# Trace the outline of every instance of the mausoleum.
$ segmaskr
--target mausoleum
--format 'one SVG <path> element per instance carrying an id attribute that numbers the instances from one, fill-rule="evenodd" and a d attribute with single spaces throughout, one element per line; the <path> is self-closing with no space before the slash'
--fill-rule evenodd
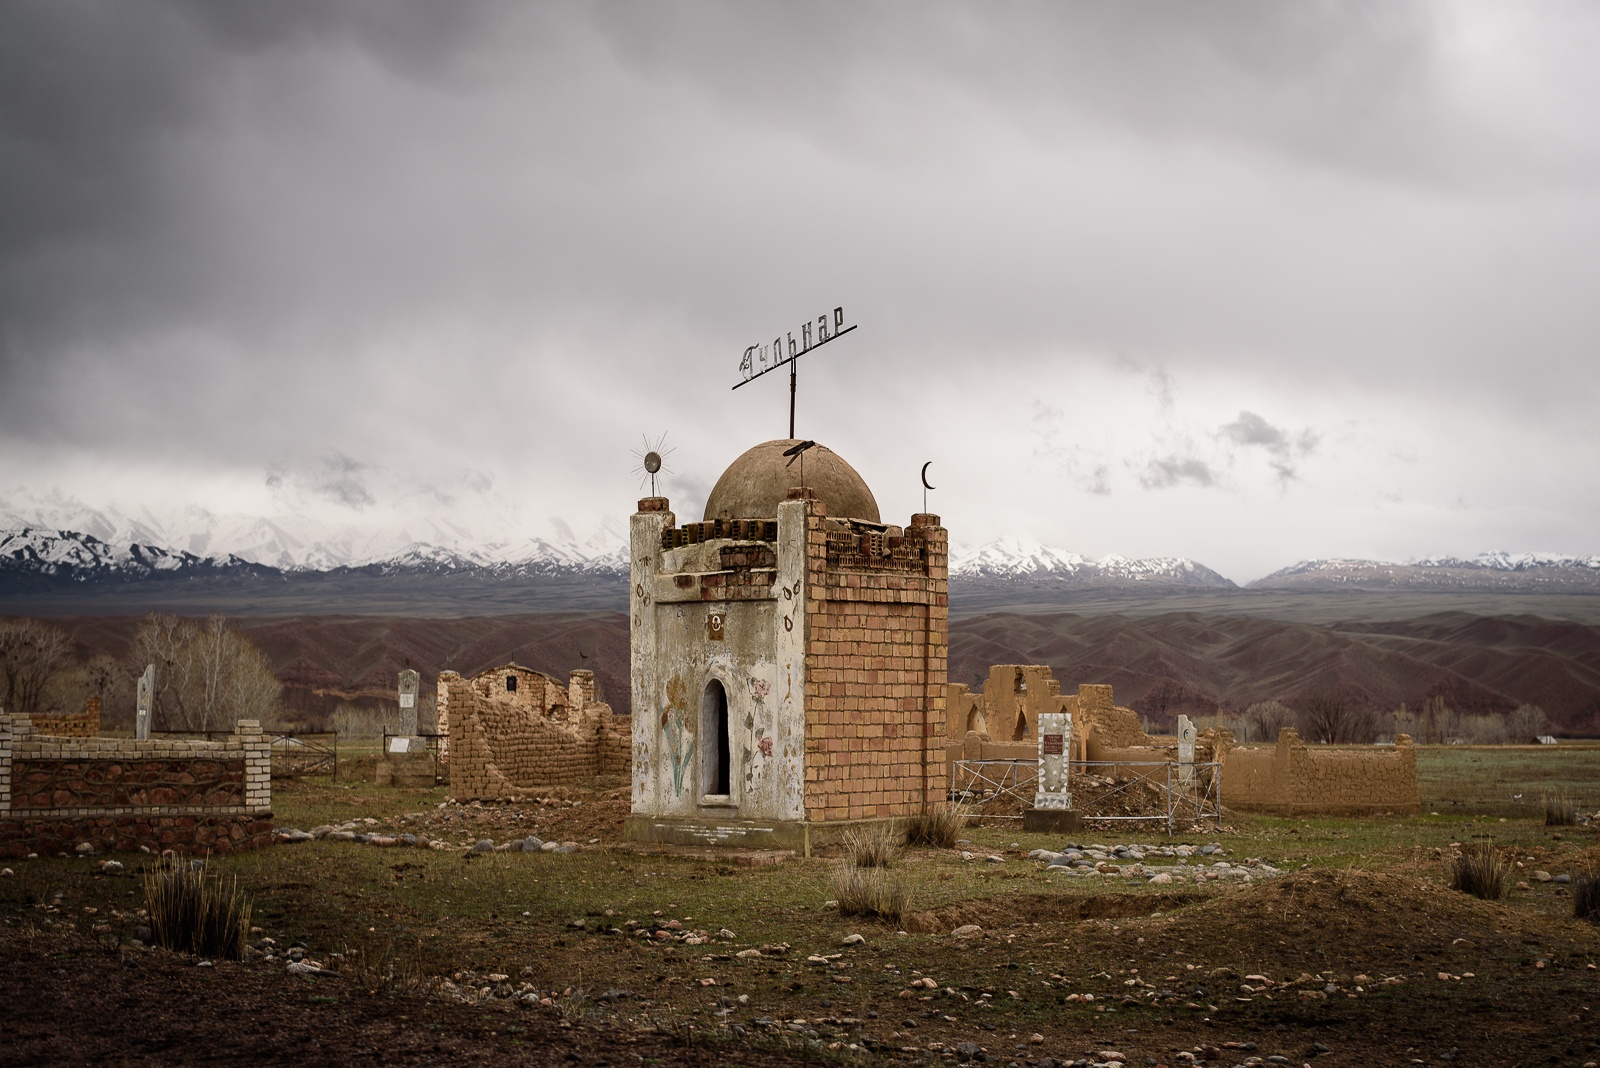
<path id="1" fill-rule="evenodd" d="M 947 779 L 945 714 L 948 628 L 947 536 L 935 514 L 914 514 L 906 527 L 883 522 L 871 489 L 845 460 L 820 444 L 791 456 L 797 440 L 759 444 L 736 459 L 715 484 L 701 520 L 679 524 L 665 497 L 645 497 L 631 520 L 632 807 L 626 834 L 636 840 L 806 847 L 858 823 L 906 818 L 946 801 Z"/>

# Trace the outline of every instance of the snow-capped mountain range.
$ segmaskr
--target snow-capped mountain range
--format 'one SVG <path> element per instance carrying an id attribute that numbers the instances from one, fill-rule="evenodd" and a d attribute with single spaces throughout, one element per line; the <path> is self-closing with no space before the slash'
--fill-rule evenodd
<path id="1" fill-rule="evenodd" d="M 183 516 L 168 520 L 80 510 L 76 516 L 94 531 L 23 523 L 0 511 L 0 589 L 43 591 L 53 588 L 180 578 L 289 579 L 297 575 L 324 576 L 468 578 L 479 583 L 500 579 L 558 579 L 569 584 L 589 577 L 609 587 L 628 573 L 628 554 L 621 525 L 601 522 L 581 540 L 564 519 L 546 519 L 540 536 L 479 540 L 445 522 L 424 521 L 423 529 L 438 540 L 401 539 L 414 531 L 381 537 L 347 531 L 326 532 L 277 520 L 191 515 L 198 525 L 182 531 Z M 1179 557 L 1132 559 L 1112 554 L 1098 560 L 1023 539 L 1008 537 L 952 552 L 950 575 L 956 596 L 986 594 L 1048 598 L 1077 591 L 1162 592 L 1172 590 L 1238 590 L 1233 582 L 1204 565 Z M 1492 552 L 1468 559 L 1440 555 L 1403 564 L 1346 558 L 1304 561 L 1250 583 L 1247 589 L 1312 591 L 1377 590 L 1600 592 L 1600 556 Z"/>
<path id="2" fill-rule="evenodd" d="M 994 540 L 972 550 L 953 552 L 950 567 L 951 580 L 988 580 L 1011 581 L 1047 580 L 1072 582 L 1077 584 L 1154 583 L 1223 588 L 1233 588 L 1232 582 L 1201 564 L 1179 557 L 1131 559 L 1118 555 L 1109 555 L 1097 560 L 1014 537 Z"/>
<path id="3" fill-rule="evenodd" d="M 1338 590 L 1488 591 L 1509 592 L 1600 592 L 1600 556 L 1574 556 L 1557 554 L 1489 552 L 1470 558 L 1443 556 L 1423 558 L 1406 564 L 1354 559 L 1320 559 L 1297 563 L 1249 584 L 1251 589 Z"/>

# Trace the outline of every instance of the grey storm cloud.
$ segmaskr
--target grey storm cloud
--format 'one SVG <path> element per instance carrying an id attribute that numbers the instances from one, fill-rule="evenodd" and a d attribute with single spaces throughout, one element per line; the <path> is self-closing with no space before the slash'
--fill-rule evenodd
<path id="1" fill-rule="evenodd" d="M 1185 484 L 1205 488 L 1216 485 L 1216 475 L 1208 464 L 1198 458 L 1169 456 L 1151 459 L 1140 476 L 1140 483 L 1147 489 L 1166 489 Z"/>
<path id="2" fill-rule="evenodd" d="M 1242 447 L 1257 448 L 1265 453 L 1280 482 L 1289 482 L 1297 477 L 1296 460 L 1314 452 L 1320 439 L 1318 434 L 1310 430 L 1301 431 L 1297 436 L 1273 425 L 1260 415 L 1249 411 L 1241 411 L 1237 419 L 1219 429 L 1218 434 L 1222 439 Z"/>
<path id="3" fill-rule="evenodd" d="M 1089 504 L 1112 552 L 1158 528 L 1171 494 L 1115 494 L 1121 479 L 1147 487 L 1268 488 L 1274 505 L 1354 468 L 1360 448 L 1421 458 L 1384 467 L 1386 501 L 1490 501 L 1468 521 L 1396 516 L 1396 532 L 1474 530 L 1509 547 L 1595 529 L 1569 488 L 1594 478 L 1574 462 L 1537 487 L 1446 444 L 1460 425 L 1497 423 L 1519 466 L 1593 453 L 1587 416 L 1600 396 L 1591 340 L 1600 334 L 1600 143 L 1595 138 L 1600 14 L 1587 4 L 1186 2 L 791 4 L 349 0 L 11 0 L 0 8 L 0 492 L 100 494 L 135 483 L 179 500 L 194 485 L 280 490 L 368 517 L 421 486 L 465 529 L 478 503 L 577 501 L 611 515 L 632 491 L 631 442 L 668 431 L 680 448 L 668 485 L 687 509 L 743 444 L 778 433 L 787 412 L 780 377 L 728 395 L 741 349 L 841 303 L 864 329 L 801 371 L 799 432 L 836 444 L 914 508 L 917 464 L 938 456 L 944 512 L 1032 528 L 1044 540 Z M 1336 427 L 1350 411 L 1372 412 L 1370 442 L 1324 449 L 1300 427 Z M 1044 475 L 1061 491 L 1031 514 L 1008 507 Z M 1533 532 L 1503 527 L 1507 515 L 1558 516 Z M 1416 553 L 1464 550 L 1431 540 Z M 1028 420 L 1035 399 L 1056 415 Z"/>
<path id="4" fill-rule="evenodd" d="M 309 464 L 295 467 L 276 466 L 268 470 L 265 479 L 267 487 L 275 491 L 296 490 L 309 493 L 336 504 L 358 510 L 374 503 L 376 499 L 363 474 L 368 470 L 368 465 L 337 451 L 330 451 Z"/>

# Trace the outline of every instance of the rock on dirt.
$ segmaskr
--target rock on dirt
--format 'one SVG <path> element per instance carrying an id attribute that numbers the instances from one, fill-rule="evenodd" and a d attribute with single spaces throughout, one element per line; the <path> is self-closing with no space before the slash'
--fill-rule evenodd
<path id="1" fill-rule="evenodd" d="M 962 939 L 977 937 L 982 934 L 982 927 L 976 924 L 968 924 L 957 927 L 950 932 L 951 937 Z"/>

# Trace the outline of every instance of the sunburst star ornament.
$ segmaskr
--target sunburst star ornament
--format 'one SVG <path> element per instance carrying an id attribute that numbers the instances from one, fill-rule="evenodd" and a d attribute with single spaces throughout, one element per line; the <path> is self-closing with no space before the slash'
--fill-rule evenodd
<path id="1" fill-rule="evenodd" d="M 643 439 L 643 448 L 632 451 L 636 461 L 635 470 L 640 476 L 640 489 L 648 480 L 651 497 L 657 496 L 657 475 L 671 472 L 666 462 L 674 450 L 665 446 L 666 435 L 663 434 L 653 442 L 646 435 Z"/>

